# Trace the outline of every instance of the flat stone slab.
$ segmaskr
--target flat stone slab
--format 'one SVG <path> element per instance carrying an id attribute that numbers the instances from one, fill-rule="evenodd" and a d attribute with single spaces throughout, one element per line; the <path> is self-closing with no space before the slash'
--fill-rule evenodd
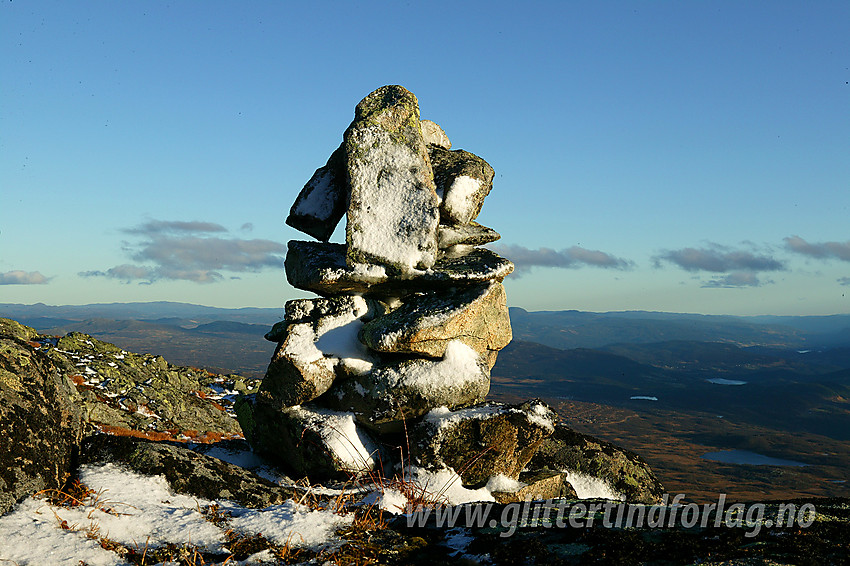
<path id="1" fill-rule="evenodd" d="M 473 221 L 468 224 L 462 225 L 446 225 L 442 224 L 438 226 L 438 246 L 441 250 L 460 245 L 481 245 L 494 242 L 500 239 L 500 235 L 494 230 Z"/>
<path id="2" fill-rule="evenodd" d="M 559 423 L 551 437 L 545 440 L 529 464 L 529 468 L 535 470 L 547 470 L 576 472 L 605 482 L 618 492 L 629 502 L 652 504 L 659 502 L 665 492 L 663 487 L 648 464 L 637 454 L 608 442 L 575 431 Z"/>
<path id="3" fill-rule="evenodd" d="M 349 199 L 346 230 L 347 260 L 350 265 L 361 263 L 378 264 L 403 274 L 412 270 L 430 268 L 437 259 L 436 229 L 439 221 L 439 203 L 427 149 L 420 126 L 418 101 L 414 95 L 401 86 L 389 85 L 372 92 L 357 105 L 354 120 L 344 134 L 345 163 L 349 184 Z"/>
<path id="4" fill-rule="evenodd" d="M 485 248 L 476 248 L 463 257 L 445 257 L 436 262 L 431 269 L 414 272 L 405 276 L 388 274 L 382 266 L 362 264 L 351 266 L 346 263 L 344 245 L 339 244 L 293 240 L 289 242 L 285 264 L 287 279 L 294 287 L 324 295 L 349 294 L 367 294 L 379 296 L 402 296 L 413 292 L 472 285 L 502 280 L 515 269 L 510 261 Z"/>
<path id="5" fill-rule="evenodd" d="M 454 407 L 481 402 L 486 396 L 490 386 L 489 372 L 484 362 L 476 352 L 461 342 L 453 342 L 447 348 L 444 358 L 440 360 L 420 359 L 386 363 L 369 372 L 336 381 L 331 389 L 316 401 L 338 411 L 349 411 L 355 414 L 358 422 L 380 433 L 399 433 L 404 431 L 405 424 L 440 406 Z"/>
<path id="6" fill-rule="evenodd" d="M 460 291 L 435 292 L 423 295 L 412 296 L 410 300 L 388 314 L 376 318 L 364 324 L 360 334 L 361 341 L 372 350 L 387 353 L 399 353 L 428 356 L 436 358 L 443 357 L 448 343 L 458 340 L 471 347 L 479 354 L 483 354 L 488 350 L 500 350 L 510 342 L 512 336 L 504 286 L 497 281 L 488 285 L 476 286 Z"/>

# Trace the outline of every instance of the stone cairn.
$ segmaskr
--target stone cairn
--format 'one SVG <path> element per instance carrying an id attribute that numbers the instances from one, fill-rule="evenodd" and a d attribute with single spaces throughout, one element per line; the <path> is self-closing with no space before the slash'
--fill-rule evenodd
<path id="1" fill-rule="evenodd" d="M 542 442 L 553 432 L 554 413 L 539 400 L 516 406 L 484 403 L 497 353 L 512 340 L 503 278 L 513 271 L 513 263 L 480 246 L 500 238 L 496 231 L 474 222 L 491 188 L 495 172 L 485 160 L 464 150 L 453 150 L 444 130 L 434 122 L 421 120 L 417 98 L 401 86 L 384 86 L 362 99 L 340 145 L 301 190 L 285 222 L 319 241 L 290 241 L 284 268 L 292 286 L 318 294 L 321 298 L 291 300 L 285 305 L 285 317 L 265 337 L 278 344 L 256 398 L 237 407 L 242 427 L 255 450 L 291 471 L 317 479 L 357 475 L 403 462 L 433 470 L 451 468 L 461 474 L 464 486 L 480 486 L 497 473 L 516 479 Z M 343 216 L 347 218 L 345 245 L 327 242 Z"/>

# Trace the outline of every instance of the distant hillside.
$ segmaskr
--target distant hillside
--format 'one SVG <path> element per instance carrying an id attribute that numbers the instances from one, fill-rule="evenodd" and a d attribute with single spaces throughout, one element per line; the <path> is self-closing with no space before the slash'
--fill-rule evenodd
<path id="1" fill-rule="evenodd" d="M 254 324 L 262 324 L 270 326 L 282 318 L 284 308 L 259 308 L 251 307 L 232 309 L 203 306 L 185 303 L 160 301 L 160 302 L 128 303 L 105 303 L 82 305 L 65 305 L 57 306 L 40 303 L 29 305 L 0 303 L 0 315 L 17 320 L 25 324 L 35 327 L 27 321 L 42 319 L 55 319 L 67 321 L 80 321 L 89 319 L 140 320 L 162 321 L 169 318 L 178 321 L 192 321 L 196 324 L 224 320 Z"/>
<path id="2" fill-rule="evenodd" d="M 667 345 L 653 345 L 644 349 L 633 346 L 613 349 L 618 352 L 636 355 L 643 363 L 612 352 L 584 349 L 562 350 L 538 344 L 515 340 L 501 352 L 492 373 L 491 393 L 497 395 L 538 396 L 545 399 L 564 399 L 628 407 L 651 411 L 657 409 L 709 413 L 724 418 L 787 430 L 803 431 L 850 441 L 850 368 L 837 370 L 827 365 L 805 365 L 803 355 L 796 365 L 782 358 L 761 353 L 748 354 L 747 350 L 724 344 L 709 345 L 699 354 L 702 343 L 671 343 L 684 349 L 678 350 Z M 652 355 L 653 348 L 658 348 L 658 355 Z"/>
<path id="3" fill-rule="evenodd" d="M 520 308 L 510 308 L 510 315 L 515 338 L 525 341 L 531 341 L 562 349 L 583 348 L 599 348 L 613 344 L 627 343 L 632 344 L 662 342 L 673 340 L 712 342 L 727 342 L 742 346 L 765 345 L 789 348 L 809 346 L 817 342 L 816 333 L 811 330 L 805 331 L 786 324 L 767 324 L 750 320 L 744 317 L 645 312 L 641 311 L 598 313 L 575 311 L 544 311 L 530 312 Z M 825 328 L 834 328 L 834 320 Z"/>
<path id="4" fill-rule="evenodd" d="M 204 368 L 223 373 L 237 372 L 247 376 L 261 376 L 265 371 L 275 346 L 262 337 L 270 328 L 265 325 L 251 324 L 229 321 L 218 321 L 187 328 L 170 324 L 133 320 L 90 319 L 81 321 L 70 321 L 60 325 L 49 327 L 39 324 L 32 326 L 45 334 L 63 335 L 73 331 L 82 332 L 132 351 L 160 354 L 173 363 Z"/>

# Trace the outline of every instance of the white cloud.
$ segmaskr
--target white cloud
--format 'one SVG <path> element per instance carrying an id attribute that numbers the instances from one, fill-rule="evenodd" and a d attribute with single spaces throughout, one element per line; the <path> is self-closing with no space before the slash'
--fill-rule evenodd
<path id="1" fill-rule="evenodd" d="M 602 251 L 586 249 L 578 246 L 573 246 L 559 251 L 549 248 L 542 248 L 532 249 L 517 245 L 496 244 L 489 247 L 513 262 L 515 266 L 515 273 L 520 275 L 534 267 L 550 267 L 572 269 L 589 266 L 624 270 L 633 267 L 633 262 L 612 255 Z"/>
<path id="2" fill-rule="evenodd" d="M 211 283 L 224 280 L 223 272 L 255 272 L 267 268 L 282 268 L 287 246 L 278 242 L 261 239 L 244 239 L 213 236 L 209 234 L 227 231 L 222 225 L 198 221 L 189 222 L 152 220 L 138 227 L 123 230 L 128 234 L 138 235 L 141 239 L 134 242 L 124 242 L 123 249 L 135 263 L 118 265 L 106 270 L 86 271 L 78 274 L 85 277 L 106 277 L 127 281 L 187 280 L 199 283 Z"/>
<path id="3" fill-rule="evenodd" d="M 830 259 L 834 258 L 843 261 L 850 261 L 850 241 L 844 242 L 835 242 L 837 241 L 814 243 L 810 243 L 798 236 L 793 236 L 784 238 L 785 243 L 788 250 L 813 258 L 820 259 Z"/>
<path id="4" fill-rule="evenodd" d="M 751 251 L 734 249 L 716 244 L 710 244 L 706 248 L 694 248 L 688 247 L 675 250 L 668 250 L 654 257 L 656 266 L 660 266 L 662 261 L 668 262 L 688 271 L 706 271 L 719 273 L 736 271 L 743 272 L 780 271 L 786 268 L 784 262 L 780 261 L 769 255 L 755 253 Z"/>
<path id="5" fill-rule="evenodd" d="M 0 273 L 0 285 L 27 285 L 46 284 L 49 279 L 37 271 L 31 272 L 27 272 L 19 270 L 14 271 L 9 271 L 4 273 Z"/>

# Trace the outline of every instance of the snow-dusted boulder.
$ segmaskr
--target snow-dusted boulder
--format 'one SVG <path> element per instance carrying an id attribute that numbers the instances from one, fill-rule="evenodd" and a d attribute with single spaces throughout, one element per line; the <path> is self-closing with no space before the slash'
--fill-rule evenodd
<path id="1" fill-rule="evenodd" d="M 485 160 L 469 152 L 462 150 L 451 151 L 438 147 L 430 146 L 430 156 L 437 192 L 441 199 L 440 212 L 441 223 L 460 225 L 467 224 L 476 218 L 482 208 L 485 198 L 492 188 L 494 170 Z"/>
<path id="2" fill-rule="evenodd" d="M 494 242 L 500 239 L 500 235 L 494 230 L 473 221 L 468 224 L 460 225 L 446 225 L 442 224 L 438 226 L 438 245 L 439 249 L 443 250 L 457 246 L 475 246 Z"/>
<path id="3" fill-rule="evenodd" d="M 297 197 L 286 220 L 287 224 L 320 240 L 327 241 L 346 211 L 347 199 L 347 188 L 344 153 L 341 145 L 329 158 L 326 165 L 316 170 Z"/>
<path id="4" fill-rule="evenodd" d="M 358 296 L 342 296 L 328 299 L 304 299 L 289 301 L 286 306 L 285 328 L 260 387 L 260 394 L 270 396 L 284 406 L 298 405 L 316 398 L 328 390 L 335 378 L 338 366 L 345 366 L 347 373 L 356 373 L 369 370 L 372 366 L 371 357 L 357 337 L 363 325 L 362 319 L 374 314 L 377 303 Z"/>
<path id="5" fill-rule="evenodd" d="M 361 294 L 382 297 L 400 297 L 415 292 L 472 285 L 502 280 L 515 269 L 512 262 L 485 248 L 475 248 L 467 254 L 460 257 L 444 257 L 435 263 L 431 269 L 402 276 L 389 274 L 383 266 L 368 264 L 347 265 L 345 259 L 345 246 L 339 244 L 293 240 L 288 243 L 288 251 L 285 263 L 287 279 L 292 286 L 326 296 L 342 294 Z"/>
<path id="6" fill-rule="evenodd" d="M 515 406 L 493 403 L 452 411 L 447 408 L 438 408 L 428 413 L 422 421 L 413 428 L 410 436 L 411 456 L 413 462 L 427 469 L 453 468 L 462 478 L 464 486 L 478 487 L 485 484 L 491 476 L 500 474 L 516 480 L 544 440 L 553 433 L 556 415 L 546 404 L 537 399 Z"/>
<path id="7" fill-rule="evenodd" d="M 356 107 L 355 118 L 344 134 L 345 158 L 350 190 L 346 229 L 347 259 L 350 265 L 364 263 L 385 266 L 392 272 L 406 274 L 414 270 L 431 268 L 437 258 L 436 230 L 439 218 L 439 204 L 427 149 L 420 127 L 418 102 L 415 96 L 401 86 L 391 85 L 382 87 L 366 96 Z"/>
<path id="8" fill-rule="evenodd" d="M 359 422 L 376 431 L 383 433 L 402 432 L 406 421 L 411 422 L 436 407 L 445 406 L 455 407 L 480 402 L 488 394 L 490 382 L 489 372 L 483 360 L 474 350 L 459 341 L 449 343 L 442 360 L 418 359 L 384 364 L 366 373 L 337 381 L 327 393 L 317 401 L 336 410 L 353 412 Z"/>
<path id="9" fill-rule="evenodd" d="M 364 324 L 359 337 L 370 349 L 378 352 L 411 354 L 439 358 L 443 356 L 449 343 L 458 340 L 469 346 L 479 354 L 483 354 L 488 350 L 498 351 L 506 346 L 512 337 L 505 291 L 501 283 L 493 282 L 488 285 L 477 286 L 458 291 L 451 290 L 415 296 L 391 313 L 376 318 Z"/>
<path id="10" fill-rule="evenodd" d="M 430 120 L 421 120 L 420 124 L 423 137 L 426 144 L 439 146 L 445 149 L 451 149 L 451 143 L 448 137 L 442 128 L 437 124 Z"/>
<path id="11" fill-rule="evenodd" d="M 306 476 L 315 481 L 328 478 L 345 479 L 367 473 L 377 468 L 381 461 L 378 445 L 372 436 L 356 423 L 353 413 L 338 412 L 308 404 L 285 408 L 276 406 L 258 394 L 256 398 L 249 397 L 243 398 L 236 407 L 238 417 L 246 438 L 258 454 L 295 476 Z"/>

